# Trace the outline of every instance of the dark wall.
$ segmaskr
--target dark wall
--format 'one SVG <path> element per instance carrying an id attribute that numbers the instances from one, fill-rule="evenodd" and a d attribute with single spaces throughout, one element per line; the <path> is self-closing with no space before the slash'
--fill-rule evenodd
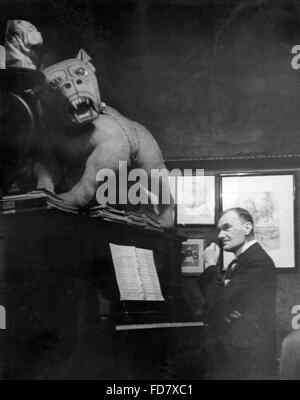
<path id="1" fill-rule="evenodd" d="M 291 65 L 291 47 L 300 43 L 300 8 L 298 0 L 260 0 L 146 1 L 69 1 L 65 0 L 39 1 L 0 1 L 0 29 L 3 39 L 6 19 L 23 18 L 35 23 L 44 35 L 44 66 L 68 58 L 74 57 L 82 46 L 92 57 L 97 70 L 103 100 L 127 116 L 144 124 L 155 136 L 167 160 L 221 156 L 291 154 L 300 154 L 300 136 L 298 132 L 300 123 L 300 71 L 295 71 Z M 291 307 L 295 304 L 300 304 L 299 293 L 300 274 L 298 268 L 290 273 L 280 273 L 278 281 L 278 313 L 279 335 L 284 336 L 291 328 Z M 196 312 L 199 302 L 193 281 L 186 280 L 187 295 L 193 299 Z M 198 231 L 198 235 L 213 239 L 214 232 Z M 269 168 L 285 168 L 284 159 L 279 166 L 276 160 Z M 242 169 L 245 163 L 241 160 L 235 164 L 235 169 Z M 299 226 L 300 211 L 298 206 L 296 230 Z M 300 188 L 300 174 L 298 169 L 297 184 Z M 254 160 L 253 169 L 259 169 Z M 225 168 L 219 163 L 218 169 Z"/>
<path id="2" fill-rule="evenodd" d="M 25 18 L 37 24 L 44 36 L 44 65 L 75 56 L 82 46 L 92 57 L 97 68 L 103 100 L 116 108 L 127 116 L 146 125 L 158 140 L 166 159 L 243 154 L 287 154 L 300 152 L 300 141 L 298 133 L 300 99 L 299 72 L 291 68 L 291 47 L 300 42 L 299 6 L 296 0 L 234 1 L 146 1 L 31 1 L 4 1 L 0 3 L 2 33 L 7 18 Z"/>

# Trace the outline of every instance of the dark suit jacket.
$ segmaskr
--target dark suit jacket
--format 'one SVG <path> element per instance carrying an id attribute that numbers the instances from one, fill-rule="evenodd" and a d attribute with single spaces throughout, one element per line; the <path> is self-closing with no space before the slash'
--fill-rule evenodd
<path id="1" fill-rule="evenodd" d="M 234 376 L 246 379 L 269 376 L 275 363 L 275 343 L 276 338 L 275 334 L 276 284 L 276 273 L 273 261 L 257 242 L 240 255 L 237 265 L 231 275 L 231 279 L 228 285 L 224 286 L 221 274 L 216 266 L 210 266 L 202 275 L 199 282 L 202 293 L 205 299 L 213 333 L 218 339 L 221 344 L 220 350 L 225 370 Z M 236 319 L 229 315 L 236 310 L 242 315 Z"/>

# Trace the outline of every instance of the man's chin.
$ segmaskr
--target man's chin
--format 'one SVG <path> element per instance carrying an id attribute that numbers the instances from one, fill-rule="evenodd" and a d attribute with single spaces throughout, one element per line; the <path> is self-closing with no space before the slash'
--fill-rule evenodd
<path id="1" fill-rule="evenodd" d="M 226 245 L 223 245 L 223 250 L 227 252 L 234 252 L 234 249 L 228 245 L 224 244 Z"/>

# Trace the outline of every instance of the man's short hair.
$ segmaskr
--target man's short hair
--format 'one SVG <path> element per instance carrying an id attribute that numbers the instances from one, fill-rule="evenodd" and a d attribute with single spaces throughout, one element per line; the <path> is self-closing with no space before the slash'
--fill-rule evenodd
<path id="1" fill-rule="evenodd" d="M 245 221 L 246 222 L 250 222 L 252 225 L 252 230 L 250 231 L 250 235 L 254 235 L 254 221 L 252 216 L 249 212 L 249 211 L 243 208 L 239 207 L 233 207 L 223 211 L 220 217 L 220 218 L 224 215 L 231 211 L 233 211 L 237 213 L 239 217 Z"/>

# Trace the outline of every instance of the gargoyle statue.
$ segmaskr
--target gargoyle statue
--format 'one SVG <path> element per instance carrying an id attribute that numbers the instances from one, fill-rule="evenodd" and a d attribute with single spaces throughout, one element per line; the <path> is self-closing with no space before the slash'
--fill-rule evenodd
<path id="1" fill-rule="evenodd" d="M 37 51 L 41 46 L 43 42 L 42 36 L 35 26 L 28 22 L 23 20 L 9 20 L 7 23 L 5 41 L 5 48 L 6 68 L 20 68 L 37 69 L 38 57 Z"/>
<path id="2" fill-rule="evenodd" d="M 97 172 L 103 169 L 109 169 L 117 172 L 119 167 L 119 161 L 125 161 L 128 165 L 128 169 L 141 168 L 150 176 L 151 170 L 155 169 L 161 171 L 165 166 L 159 146 L 149 131 L 140 124 L 127 119 L 114 109 L 101 102 L 95 69 L 91 62 L 91 58 L 81 49 L 76 58 L 65 60 L 46 68 L 43 72 L 46 76 L 47 90 L 40 99 L 45 112 L 45 126 L 40 135 L 39 160 L 35 166 L 38 187 L 44 187 L 51 191 L 55 192 L 65 201 L 74 206 L 80 207 L 91 205 L 95 200 L 95 195 L 99 184 L 96 180 Z M 162 227 L 173 227 L 173 201 L 169 204 L 159 203 L 155 210 Z M 158 177 L 161 192 L 169 193 L 169 185 Z"/>

